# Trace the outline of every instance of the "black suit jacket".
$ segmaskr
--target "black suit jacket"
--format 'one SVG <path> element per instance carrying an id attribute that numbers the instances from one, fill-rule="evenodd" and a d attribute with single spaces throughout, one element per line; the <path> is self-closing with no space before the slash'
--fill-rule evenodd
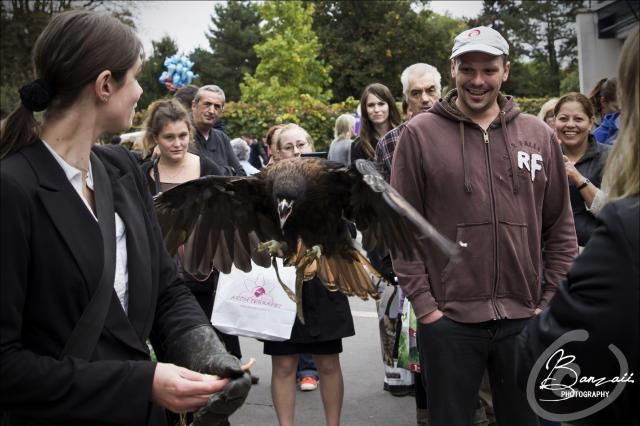
<path id="1" fill-rule="evenodd" d="M 116 146 L 96 147 L 92 150 L 102 161 L 111 180 L 115 209 L 126 225 L 126 237 L 129 293 L 128 316 L 124 311 L 114 291 L 102 334 L 90 362 L 59 356 L 99 281 L 103 265 L 103 245 L 99 227 L 47 148 L 39 140 L 0 162 L 0 227 L 0 412 L 10 413 L 15 424 L 24 424 L 27 416 L 54 424 L 83 424 L 164 425 L 164 410 L 150 402 L 155 364 L 150 361 L 146 340 L 150 338 L 155 348 L 161 348 L 177 334 L 208 322 L 187 289 L 176 278 L 175 265 L 165 250 L 149 194 L 135 160 L 125 149 Z"/>
<path id="2" fill-rule="evenodd" d="M 640 198 L 636 196 L 608 203 L 597 217 L 599 224 L 585 248 L 567 275 L 567 281 L 561 285 L 546 310 L 532 319 L 520 336 L 518 372 L 521 385 L 525 386 L 530 372 L 538 357 L 557 339 L 569 331 L 582 329 L 590 333 L 586 342 L 572 342 L 561 346 L 566 355 L 574 355 L 582 377 L 611 378 L 620 374 L 620 365 L 609 349 L 609 345 L 614 344 L 623 354 L 634 377 L 635 383 L 627 383 L 622 393 L 609 406 L 591 416 L 586 424 L 593 425 L 640 425 L 640 416 L 637 406 L 640 399 L 640 384 L 637 379 L 640 374 Z M 563 410 L 576 413 L 586 401 L 588 407 L 601 399 L 570 398 L 564 401 L 541 404 L 546 409 Z M 599 388 L 581 383 L 574 387 L 583 391 L 604 390 L 606 386 Z M 542 378 L 548 371 L 543 370 Z"/>

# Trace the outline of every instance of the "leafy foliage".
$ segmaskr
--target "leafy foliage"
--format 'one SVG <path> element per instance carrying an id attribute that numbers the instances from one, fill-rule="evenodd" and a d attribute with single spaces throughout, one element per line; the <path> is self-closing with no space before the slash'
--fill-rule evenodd
<path id="1" fill-rule="evenodd" d="M 580 92 L 579 75 L 578 68 L 577 66 L 573 66 L 563 71 L 563 77 L 560 83 L 560 93 L 563 94 L 571 92 Z"/>
<path id="2" fill-rule="evenodd" d="M 246 73 L 254 73 L 258 63 L 258 59 L 254 50 L 254 46 L 264 41 L 259 29 L 260 17 L 255 3 L 243 1 L 219 2 L 214 7 L 208 38 L 212 53 L 206 50 L 198 48 L 193 53 L 190 58 L 194 63 L 194 72 L 199 73 L 202 84 L 216 84 L 224 90 L 227 100 L 236 101 L 240 100 L 240 84 Z"/>
<path id="3" fill-rule="evenodd" d="M 41 1 L 14 0 L 0 2 L 0 25 L 2 29 L 2 37 L 0 37 L 0 107 L 5 113 L 13 110 L 19 103 L 18 88 L 34 79 L 31 58 L 31 51 L 38 37 L 52 16 L 68 9 L 77 8 L 106 11 L 112 14 L 126 24 L 135 27 L 132 17 L 135 6 L 131 1 L 114 2 L 102 0 L 86 0 L 81 2 L 69 0 Z"/>
<path id="4" fill-rule="evenodd" d="M 228 103 L 225 107 L 225 131 L 231 136 L 236 136 L 248 133 L 259 137 L 264 136 L 270 127 L 277 124 L 293 122 L 298 124 L 308 131 L 313 140 L 316 151 L 326 151 L 333 138 L 333 131 L 336 117 L 344 113 L 355 113 L 358 101 L 350 97 L 343 102 L 332 104 L 325 104 L 319 103 L 306 96 L 302 96 L 299 102 L 295 105 L 284 106 L 273 104 Z"/>
<path id="5" fill-rule="evenodd" d="M 536 97 L 542 95 L 548 95 L 553 96 L 554 90 L 551 86 L 551 81 L 548 77 L 549 68 L 547 63 L 542 60 L 536 60 L 525 62 L 514 59 L 511 62 L 511 67 L 509 79 L 502 87 L 503 92 L 516 96 L 527 97 Z"/>
<path id="6" fill-rule="evenodd" d="M 328 101 L 332 92 L 326 88 L 330 82 L 329 72 L 330 68 L 318 59 L 320 45 L 317 37 L 312 28 L 313 4 L 305 7 L 299 2 L 271 1 L 262 4 L 259 9 L 264 24 L 260 30 L 265 42 L 255 46 L 255 51 L 260 61 L 254 75 L 245 74 L 244 81 L 241 85 L 241 101 L 246 102 L 257 102 L 276 105 L 292 106 L 298 103 L 302 96 L 318 102 Z"/>
<path id="7" fill-rule="evenodd" d="M 340 1 L 321 0 L 313 3 L 318 6 L 314 18 L 314 27 L 322 43 L 321 57 L 332 66 L 331 76 L 333 81 L 334 100 L 353 96 L 358 98 L 366 85 L 375 82 L 385 83 L 399 98 L 401 93 L 400 75 L 403 69 L 414 63 L 425 62 L 434 65 L 444 77 L 448 74 L 448 54 L 451 48 L 452 41 L 456 34 L 464 30 L 465 26 L 463 22 L 449 17 L 436 14 L 425 8 L 428 2 L 404 0 L 390 2 L 386 1 L 372 1 L 364 2 L 352 0 Z"/>
<path id="8" fill-rule="evenodd" d="M 534 97 L 530 98 L 524 97 L 516 97 L 515 99 L 521 111 L 533 115 L 537 115 L 539 111 L 542 106 L 550 97 Z"/>

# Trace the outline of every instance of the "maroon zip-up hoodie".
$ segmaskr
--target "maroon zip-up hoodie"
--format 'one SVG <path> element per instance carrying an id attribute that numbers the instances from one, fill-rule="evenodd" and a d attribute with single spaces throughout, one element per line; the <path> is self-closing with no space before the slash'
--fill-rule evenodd
<path id="1" fill-rule="evenodd" d="M 427 219 L 445 235 L 461 247 L 459 261 L 452 261 L 425 238 L 421 243 L 427 256 L 419 261 L 409 261 L 399 258 L 393 258 L 394 270 L 415 311 L 418 318 L 439 308 L 448 317 L 456 321 L 474 323 L 497 319 L 531 317 L 537 307 L 545 307 L 577 255 L 577 245 L 566 176 L 560 147 L 550 128 L 537 118 L 520 112 L 512 97 L 499 96 L 500 114 L 485 131 L 459 111 L 455 105 L 457 94 L 455 88 L 426 113 L 418 115 L 408 123 L 394 154 L 391 184 Z"/>

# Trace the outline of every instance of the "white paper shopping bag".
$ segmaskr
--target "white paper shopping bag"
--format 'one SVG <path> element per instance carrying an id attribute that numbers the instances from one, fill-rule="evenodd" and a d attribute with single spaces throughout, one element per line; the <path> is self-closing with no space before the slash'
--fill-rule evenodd
<path id="1" fill-rule="evenodd" d="M 278 281 L 275 268 L 264 268 L 252 263 L 252 270 L 248 274 L 233 267 L 229 274 L 221 274 L 218 281 L 211 321 L 214 327 L 223 332 L 233 335 L 252 337 L 272 341 L 284 341 L 290 338 L 296 312 L 296 305 L 287 295 Z M 282 261 L 278 259 L 278 271 L 283 282 L 293 291 L 295 287 L 295 267 L 284 267 Z"/>

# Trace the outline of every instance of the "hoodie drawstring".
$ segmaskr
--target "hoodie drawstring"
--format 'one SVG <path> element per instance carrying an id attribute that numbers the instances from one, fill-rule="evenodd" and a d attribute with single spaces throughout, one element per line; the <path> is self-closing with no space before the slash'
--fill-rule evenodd
<path id="1" fill-rule="evenodd" d="M 501 111 L 499 115 L 501 120 L 501 127 L 503 135 L 503 141 L 505 145 L 506 151 L 510 161 L 512 175 L 512 179 L 513 193 L 516 194 L 519 192 L 519 182 L 517 174 L 517 170 L 515 162 L 515 158 L 511 151 L 511 145 L 508 138 L 508 133 L 506 129 L 506 123 L 505 112 Z"/>
<path id="2" fill-rule="evenodd" d="M 459 121 L 459 128 L 461 140 L 462 157 L 463 161 L 464 179 L 464 185 L 466 193 L 472 193 L 472 186 L 470 180 L 468 168 L 468 163 L 465 151 L 464 125 L 463 121 Z"/>

